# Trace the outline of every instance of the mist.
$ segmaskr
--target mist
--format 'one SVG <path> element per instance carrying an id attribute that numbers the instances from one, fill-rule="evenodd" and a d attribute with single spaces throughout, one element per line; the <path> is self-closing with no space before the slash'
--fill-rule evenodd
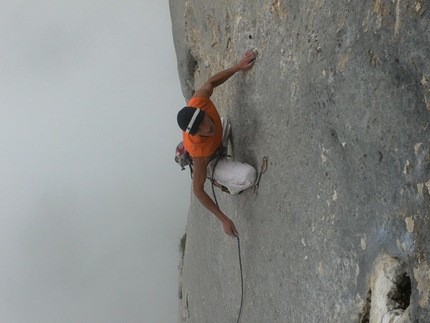
<path id="1" fill-rule="evenodd" d="M 46 1 L 40 2 L 8 1 L 1 5 L 0 91 L 1 95 L 0 114 L 1 183 L 0 202 L 0 272 L 0 321 L 5 322 L 160 322 L 170 322 L 177 319 L 177 289 L 178 243 L 184 232 L 190 192 L 189 175 L 178 167 L 173 160 L 175 146 L 182 139 L 176 123 L 176 113 L 184 104 L 178 78 L 167 2 L 131 1 Z"/>

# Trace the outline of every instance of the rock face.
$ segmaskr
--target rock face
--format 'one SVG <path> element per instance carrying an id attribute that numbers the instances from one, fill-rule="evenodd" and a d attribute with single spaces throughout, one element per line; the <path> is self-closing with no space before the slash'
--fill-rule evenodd
<path id="1" fill-rule="evenodd" d="M 241 322 L 372 322 L 430 322 L 430 40 L 430 2 L 423 0 L 375 0 L 371 1 L 325 0 L 308 1 L 171 0 L 170 5 L 179 74 L 185 99 L 211 75 L 234 64 L 247 49 L 258 48 L 259 56 L 253 69 L 245 73 L 239 73 L 215 91 L 212 98 L 220 113 L 230 119 L 233 127 L 234 159 L 259 167 L 263 156 L 269 156 L 269 167 L 262 177 L 258 197 L 249 190 L 236 197 L 217 191 L 220 207 L 235 223 L 240 233 L 245 288 Z M 192 197 L 187 226 L 187 240 L 180 284 L 180 322 L 236 322 L 240 302 L 240 281 L 236 240 L 225 236 L 219 221 Z M 178 102 L 178 111 L 184 103 Z"/>

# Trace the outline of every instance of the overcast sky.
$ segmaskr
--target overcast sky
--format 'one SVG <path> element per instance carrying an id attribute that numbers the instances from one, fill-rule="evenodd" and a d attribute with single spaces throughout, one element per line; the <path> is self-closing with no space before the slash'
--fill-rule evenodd
<path id="1" fill-rule="evenodd" d="M 177 321 L 178 293 L 177 268 L 179 261 L 178 245 L 185 228 L 190 195 L 189 175 L 173 162 L 174 150 L 181 137 L 176 121 L 176 113 L 185 103 L 180 90 L 172 37 L 168 1 L 138 0 L 33 0 L 5 0 L 0 3 L 0 180 L 0 323 L 131 323 L 135 322 L 164 323 Z"/>

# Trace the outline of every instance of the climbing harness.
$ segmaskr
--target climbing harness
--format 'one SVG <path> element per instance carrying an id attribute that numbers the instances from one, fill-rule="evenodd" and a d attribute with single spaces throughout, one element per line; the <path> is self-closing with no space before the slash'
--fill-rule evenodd
<path id="1" fill-rule="evenodd" d="M 243 294 L 244 290 L 243 277 L 243 273 L 241 255 L 240 241 L 239 236 L 236 236 L 238 245 L 239 269 L 240 268 L 241 289 L 241 295 L 240 306 L 238 316 L 236 323 L 239 323 L 243 306 Z M 214 164 L 212 171 L 211 182 L 212 191 L 216 205 L 219 209 L 219 205 L 216 196 L 214 186 L 214 179 L 215 169 L 217 165 L 219 160 L 224 157 L 222 153 L 220 155 L 216 157 L 217 159 Z"/>
<path id="2" fill-rule="evenodd" d="M 257 196 L 258 194 L 259 184 L 261 177 L 262 173 L 264 173 L 267 169 L 267 165 L 268 159 L 265 155 L 265 157 L 263 157 L 263 161 L 261 166 L 260 171 L 259 173 L 253 190 L 255 195 Z"/>

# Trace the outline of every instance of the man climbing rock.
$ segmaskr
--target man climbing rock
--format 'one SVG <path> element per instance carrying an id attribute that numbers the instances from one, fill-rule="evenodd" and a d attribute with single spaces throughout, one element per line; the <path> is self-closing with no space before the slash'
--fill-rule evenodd
<path id="1" fill-rule="evenodd" d="M 213 170 L 215 154 L 222 148 L 222 143 L 226 143 L 230 132 L 229 123 L 221 119 L 216 108 L 210 99 L 214 88 L 222 84 L 239 71 L 245 71 L 253 67 L 257 56 L 257 51 L 247 51 L 243 58 L 234 66 L 212 76 L 201 88 L 197 90 L 189 101 L 186 107 L 179 111 L 177 118 L 178 123 L 183 132 L 183 145 L 192 158 L 194 166 L 193 173 L 193 192 L 200 202 L 222 222 L 225 233 L 233 237 L 239 235 L 234 224 L 229 217 L 222 212 L 216 204 L 204 190 L 204 184 L 209 173 L 214 172 L 214 178 L 217 183 L 227 187 L 233 195 L 255 184 L 256 170 L 249 165 L 221 159 L 216 164 L 215 170 Z"/>

